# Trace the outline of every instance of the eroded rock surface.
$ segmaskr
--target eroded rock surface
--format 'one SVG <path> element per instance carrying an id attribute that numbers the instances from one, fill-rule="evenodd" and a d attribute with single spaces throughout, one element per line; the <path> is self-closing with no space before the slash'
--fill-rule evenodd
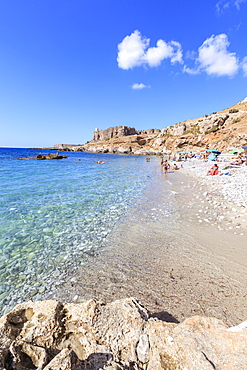
<path id="1" fill-rule="evenodd" d="M 166 127 L 161 130 L 157 129 L 153 129 L 137 131 L 136 129 L 125 126 L 121 126 L 111 127 L 105 130 L 100 130 L 96 129 L 93 136 L 93 140 L 83 145 L 68 145 L 62 144 L 53 146 L 55 149 L 64 150 L 123 154 L 146 155 L 157 155 L 170 154 L 174 152 L 185 151 L 198 151 L 203 148 L 216 148 L 221 151 L 225 151 L 232 147 L 240 147 L 247 144 L 247 102 L 244 98 L 244 100 L 220 112 L 214 112 L 199 118 L 188 120 Z"/>
<path id="2" fill-rule="evenodd" d="M 164 322 L 155 318 L 150 318 L 146 309 L 139 305 L 136 300 L 129 298 L 106 304 L 92 300 L 79 304 L 63 304 L 55 300 L 28 302 L 16 306 L 11 312 L 0 319 L 0 369 L 7 369 L 25 370 L 32 369 L 57 370 L 106 369 L 110 370 L 133 369 L 159 370 L 166 369 L 172 370 L 225 369 L 247 369 L 247 322 L 233 328 L 227 328 L 220 320 L 196 316 L 188 319 L 179 324 Z"/>
<path id="3" fill-rule="evenodd" d="M 61 155 L 58 153 L 47 153 L 49 154 L 44 153 L 42 154 L 38 154 L 36 157 L 36 159 L 40 160 L 51 159 L 60 159 L 67 158 L 67 155 Z"/>

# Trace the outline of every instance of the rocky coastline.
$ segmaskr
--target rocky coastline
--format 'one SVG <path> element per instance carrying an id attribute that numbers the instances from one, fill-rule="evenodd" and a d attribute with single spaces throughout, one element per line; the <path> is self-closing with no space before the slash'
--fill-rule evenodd
<path id="1" fill-rule="evenodd" d="M 98 153 L 126 154 L 139 155 L 168 155 L 182 151 L 191 152 L 212 147 L 222 151 L 232 147 L 240 147 L 247 144 L 247 99 L 244 100 L 220 112 L 214 112 L 195 119 L 187 120 L 165 128 L 161 130 L 157 129 L 152 129 L 139 131 L 134 128 L 123 126 L 110 127 L 104 130 L 95 129 L 92 140 L 83 145 L 61 144 L 55 144 L 53 150 L 70 151 L 78 151 Z"/>
<path id="2" fill-rule="evenodd" d="M 45 370 L 97 370 L 101 369 L 118 370 L 130 369 L 137 370 L 170 370 L 183 369 L 196 370 L 201 369 L 238 370 L 247 368 L 247 321 L 229 329 L 221 320 L 196 316 L 187 319 L 181 323 L 165 322 L 150 316 L 149 312 L 132 297 L 107 304 L 92 300 L 79 304 L 63 304 L 56 300 L 28 302 L 16 306 L 11 312 L 0 319 L 0 368 L 22 370 L 34 369 Z"/>

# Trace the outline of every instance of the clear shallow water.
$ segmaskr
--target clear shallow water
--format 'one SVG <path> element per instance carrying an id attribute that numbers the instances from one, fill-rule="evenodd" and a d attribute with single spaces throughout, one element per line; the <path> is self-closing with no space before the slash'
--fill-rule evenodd
<path id="1" fill-rule="evenodd" d="M 105 239 L 117 221 L 140 196 L 152 177 L 155 167 L 155 158 L 148 164 L 144 157 L 65 152 L 69 157 L 61 160 L 21 160 L 20 157 L 25 157 L 37 155 L 41 150 L 0 148 L 0 302 L 0 313 L 4 313 L 17 303 L 29 299 L 43 299 L 53 286 L 64 279 L 67 274 L 73 275 L 79 266 L 84 265 L 88 258 L 97 255 L 104 246 Z M 97 164 L 97 160 L 105 161 L 104 165 Z"/>

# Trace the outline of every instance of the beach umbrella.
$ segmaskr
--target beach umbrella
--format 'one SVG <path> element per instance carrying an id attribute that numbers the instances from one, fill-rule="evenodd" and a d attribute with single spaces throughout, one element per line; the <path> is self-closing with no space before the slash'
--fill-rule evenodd
<path id="1" fill-rule="evenodd" d="M 229 152 L 236 154 L 234 153 L 240 153 L 244 152 L 244 149 L 242 149 L 236 148 L 238 149 L 234 149 Z"/>
<path id="2" fill-rule="evenodd" d="M 221 152 L 215 149 L 206 149 L 206 152 L 210 152 L 216 154 L 220 154 Z"/>

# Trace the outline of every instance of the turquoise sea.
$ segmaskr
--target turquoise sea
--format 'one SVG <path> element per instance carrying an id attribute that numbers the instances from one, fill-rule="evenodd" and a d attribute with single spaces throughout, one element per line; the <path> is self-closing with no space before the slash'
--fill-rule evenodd
<path id="1" fill-rule="evenodd" d="M 45 151 L 33 149 L 0 148 L 0 314 L 7 312 L 15 305 L 20 302 L 31 299 L 44 299 L 53 285 L 64 278 L 68 274 L 73 275 L 81 265 L 85 264 L 104 249 L 104 242 L 118 220 L 127 212 L 128 208 L 139 198 L 151 179 L 158 159 L 152 158 L 152 162 L 146 162 L 145 157 L 139 156 L 112 155 L 102 154 L 63 152 L 69 158 L 58 160 L 19 159 L 29 157 Z M 97 164 L 98 160 L 105 161 L 104 165 Z"/>

